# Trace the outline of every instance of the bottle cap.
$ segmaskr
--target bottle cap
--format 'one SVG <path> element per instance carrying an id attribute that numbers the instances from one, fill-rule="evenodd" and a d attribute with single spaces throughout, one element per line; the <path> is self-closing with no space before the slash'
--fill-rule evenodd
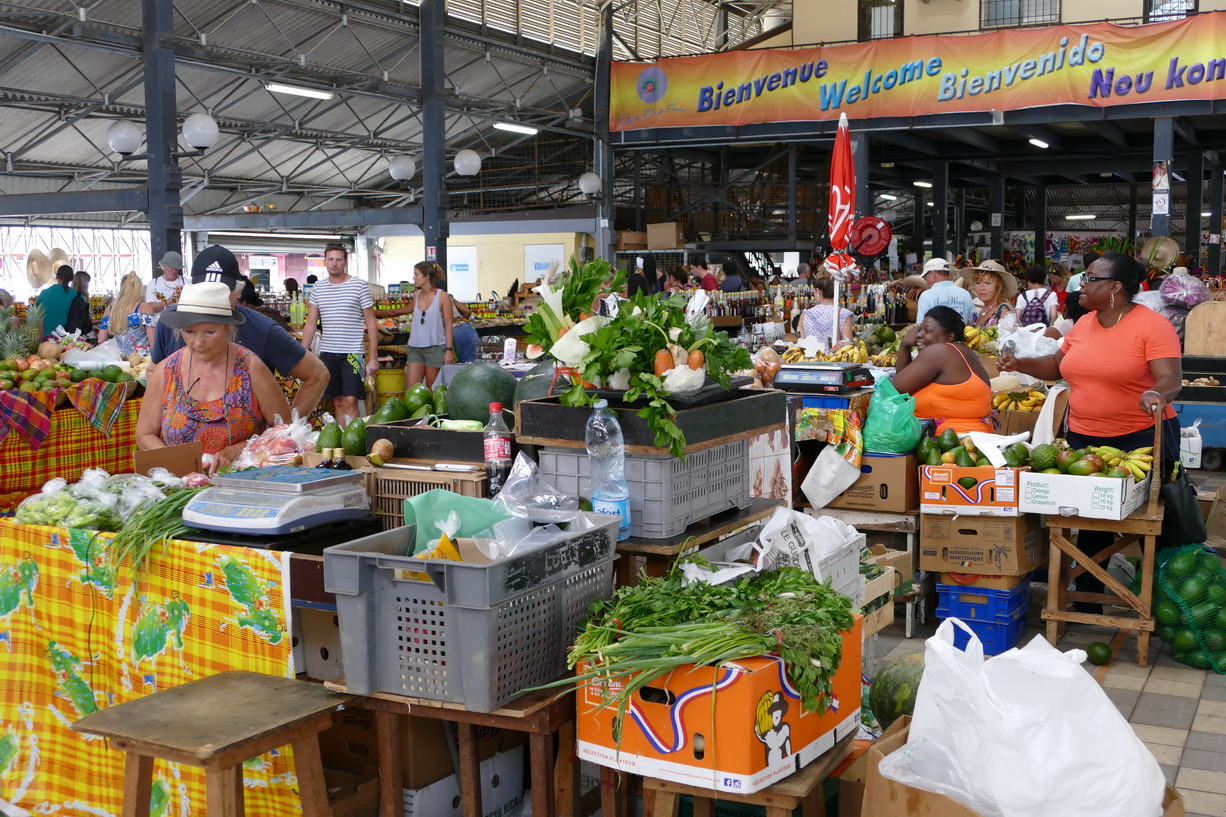
<path id="1" fill-rule="evenodd" d="M 500 402 L 491 402 L 489 405 L 489 410 L 492 412 L 501 412 L 503 409 L 503 404 Z"/>
<path id="2" fill-rule="evenodd" d="M 595 409 L 602 409 L 607 408 L 608 404 L 607 400 L 602 398 L 597 400 L 592 404 Z"/>

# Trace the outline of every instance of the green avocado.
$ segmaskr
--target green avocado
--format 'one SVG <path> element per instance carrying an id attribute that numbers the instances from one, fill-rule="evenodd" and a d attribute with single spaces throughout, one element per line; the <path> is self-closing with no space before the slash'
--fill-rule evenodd
<path id="1" fill-rule="evenodd" d="M 979 482 L 975 477 L 966 476 L 968 477 L 963 477 L 958 480 L 958 484 L 965 489 L 971 489 Z"/>
<path id="2" fill-rule="evenodd" d="M 938 444 L 942 452 L 947 452 L 952 450 L 961 444 L 956 432 L 952 429 L 947 429 L 938 436 Z"/>
<path id="3" fill-rule="evenodd" d="M 942 464 L 941 453 L 938 448 L 932 448 L 929 452 L 926 460 L 924 464 L 932 466 L 938 466 Z"/>
<path id="4" fill-rule="evenodd" d="M 338 423 L 334 422 L 329 422 L 323 428 L 318 435 L 316 447 L 316 452 L 321 453 L 332 448 L 342 447 L 342 430 Z"/>
<path id="5" fill-rule="evenodd" d="M 969 454 L 964 451 L 962 453 L 958 454 L 955 460 L 955 464 L 960 467 L 976 467 L 977 464 L 974 458 Z"/>
<path id="6" fill-rule="evenodd" d="M 354 456 L 365 456 L 367 450 L 366 441 L 366 430 L 367 420 L 359 418 L 354 418 L 345 426 L 342 436 L 342 444 L 347 455 Z"/>

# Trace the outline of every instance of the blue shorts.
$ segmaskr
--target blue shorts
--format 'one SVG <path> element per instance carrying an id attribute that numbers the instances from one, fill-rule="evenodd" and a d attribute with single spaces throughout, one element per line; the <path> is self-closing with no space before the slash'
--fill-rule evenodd
<path id="1" fill-rule="evenodd" d="M 359 353 L 343 354 L 345 353 L 321 352 L 319 357 L 326 367 L 330 376 L 330 381 L 323 394 L 323 399 L 329 399 L 341 396 L 360 398 L 366 396 L 364 356 Z"/>

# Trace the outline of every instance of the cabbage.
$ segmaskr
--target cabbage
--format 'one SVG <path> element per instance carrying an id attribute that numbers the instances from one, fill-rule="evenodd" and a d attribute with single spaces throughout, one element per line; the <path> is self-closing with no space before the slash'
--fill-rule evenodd
<path id="1" fill-rule="evenodd" d="M 1208 300 L 1212 300 L 1212 296 L 1205 283 L 1185 272 L 1177 272 L 1166 277 L 1162 282 L 1159 290 L 1166 304 L 1183 309 L 1188 310 Z"/>

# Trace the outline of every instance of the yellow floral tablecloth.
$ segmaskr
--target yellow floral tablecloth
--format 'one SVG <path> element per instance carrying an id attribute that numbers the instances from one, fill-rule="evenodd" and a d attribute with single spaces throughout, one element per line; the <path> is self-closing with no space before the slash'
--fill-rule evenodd
<path id="1" fill-rule="evenodd" d="M 115 565 L 106 546 L 111 535 L 59 528 L 24 526 L 0 519 L 0 797 L 35 813 L 118 815 L 122 809 L 123 753 L 109 748 L 104 740 L 73 733 L 70 724 L 91 712 L 222 671 L 237 669 L 293 678 L 291 642 L 286 626 L 285 554 L 228 546 L 173 541 L 135 585 L 128 564 Z M 287 746 L 244 764 L 245 812 L 252 817 L 280 817 L 300 811 L 292 759 Z M 205 815 L 203 771 L 157 760 L 151 815 Z M 215 713 L 217 718 L 242 718 L 243 712 L 237 709 Z"/>

